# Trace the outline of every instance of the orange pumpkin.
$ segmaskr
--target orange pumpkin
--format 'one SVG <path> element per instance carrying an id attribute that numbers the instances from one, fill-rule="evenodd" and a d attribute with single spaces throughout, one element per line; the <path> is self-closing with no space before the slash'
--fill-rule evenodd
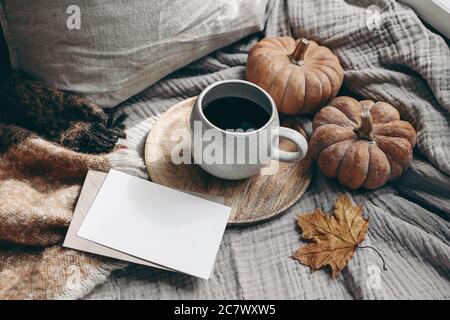
<path id="1" fill-rule="evenodd" d="M 336 96 L 342 84 L 344 76 L 344 71 L 340 64 L 339 60 L 327 47 L 319 46 L 316 42 L 302 39 L 296 41 L 290 37 L 277 37 L 275 38 L 266 38 L 256 44 L 249 53 L 247 64 L 247 80 L 258 85 L 267 91 L 273 98 L 280 112 L 288 114 L 305 114 L 315 112 Z"/>
<path id="2" fill-rule="evenodd" d="M 313 156 L 318 162 L 318 166 L 324 175 L 333 178 L 337 177 L 341 184 L 351 189 L 357 189 L 361 187 L 369 189 L 375 189 L 401 176 L 404 170 L 410 166 L 413 156 L 413 149 L 416 143 L 416 132 L 410 123 L 400 120 L 399 112 L 390 104 L 383 102 L 376 103 L 368 100 L 359 102 L 351 97 L 338 97 L 315 115 L 313 122 L 314 131 L 311 139 L 310 148 Z"/>

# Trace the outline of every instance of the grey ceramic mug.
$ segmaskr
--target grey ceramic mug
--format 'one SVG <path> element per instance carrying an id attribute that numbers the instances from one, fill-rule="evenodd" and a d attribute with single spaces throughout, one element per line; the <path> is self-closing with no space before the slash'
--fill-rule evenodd
<path id="1" fill-rule="evenodd" d="M 212 175 L 223 179 L 234 180 L 242 179 L 259 174 L 262 168 L 268 165 L 272 159 L 284 162 L 295 162 L 305 158 L 308 148 L 307 140 L 298 132 L 288 128 L 280 127 L 280 122 L 276 106 L 270 95 L 257 85 L 241 80 L 223 80 L 215 83 L 207 87 L 197 98 L 190 117 L 189 127 L 191 136 L 191 152 L 195 163 Z M 269 121 L 261 127 L 248 132 L 239 132 L 224 130 L 216 126 L 208 120 L 203 111 L 205 106 L 216 100 L 225 97 L 232 97 L 243 98 L 253 101 L 266 110 L 270 116 Z M 298 152 L 289 152 L 278 149 L 278 142 L 280 137 L 286 138 L 296 145 Z M 234 116 L 239 117 L 239 113 Z"/>

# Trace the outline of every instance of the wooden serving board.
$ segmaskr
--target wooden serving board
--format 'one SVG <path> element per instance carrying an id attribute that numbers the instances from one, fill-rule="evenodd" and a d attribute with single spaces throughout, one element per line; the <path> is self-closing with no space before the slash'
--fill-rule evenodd
<path id="1" fill-rule="evenodd" d="M 224 197 L 226 205 L 233 207 L 228 225 L 240 225 L 251 224 L 266 221 L 279 215 L 288 209 L 303 195 L 311 181 L 311 158 L 309 154 L 299 163 L 280 163 L 277 172 L 273 175 L 258 175 L 245 180 L 231 181 L 223 180 L 212 176 L 202 170 L 199 166 L 191 164 L 176 165 L 171 160 L 171 154 L 173 147 L 181 141 L 187 145 L 182 149 L 189 150 L 190 139 L 171 139 L 173 131 L 185 133 L 185 137 L 189 137 L 188 128 L 189 117 L 196 97 L 192 97 L 177 104 L 164 113 L 153 126 L 150 131 L 145 146 L 145 161 L 151 180 L 159 184 L 178 189 Z M 283 125 L 297 130 L 306 136 L 299 123 L 290 118 Z M 295 146 L 287 140 L 280 140 L 280 148 L 284 150 L 295 151 Z"/>

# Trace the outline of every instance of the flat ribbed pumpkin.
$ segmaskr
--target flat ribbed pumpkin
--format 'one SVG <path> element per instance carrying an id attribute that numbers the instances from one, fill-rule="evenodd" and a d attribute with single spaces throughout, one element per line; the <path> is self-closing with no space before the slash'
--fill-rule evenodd
<path id="1" fill-rule="evenodd" d="M 416 132 L 410 123 L 400 120 L 400 113 L 391 105 L 384 102 L 375 102 L 368 100 L 359 102 L 351 97 L 338 97 L 315 115 L 313 122 L 313 132 L 309 148 L 321 171 L 327 177 L 337 178 L 341 184 L 351 189 L 357 189 L 361 187 L 369 189 L 375 189 L 401 176 L 404 170 L 410 166 L 413 156 L 413 149 L 416 143 Z"/>
<path id="2" fill-rule="evenodd" d="M 296 41 L 290 37 L 276 37 L 272 38 L 265 38 L 252 47 L 248 57 L 247 66 L 247 80 L 258 85 L 267 91 L 273 98 L 280 112 L 288 114 L 304 114 L 313 113 L 325 105 L 336 96 L 342 84 L 344 76 L 344 71 L 340 64 L 339 60 L 328 48 L 303 38 Z"/>

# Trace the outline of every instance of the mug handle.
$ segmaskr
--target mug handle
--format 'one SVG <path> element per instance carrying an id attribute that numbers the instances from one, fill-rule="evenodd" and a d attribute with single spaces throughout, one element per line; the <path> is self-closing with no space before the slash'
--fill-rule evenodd
<path id="1" fill-rule="evenodd" d="M 280 148 L 275 145 L 272 157 L 276 160 L 283 162 L 296 162 L 302 160 L 306 156 L 308 149 L 308 145 L 307 141 L 303 135 L 297 131 L 292 129 L 283 127 L 279 127 L 278 138 L 285 138 L 295 144 L 297 148 L 297 152 L 290 152 L 278 149 Z"/>

